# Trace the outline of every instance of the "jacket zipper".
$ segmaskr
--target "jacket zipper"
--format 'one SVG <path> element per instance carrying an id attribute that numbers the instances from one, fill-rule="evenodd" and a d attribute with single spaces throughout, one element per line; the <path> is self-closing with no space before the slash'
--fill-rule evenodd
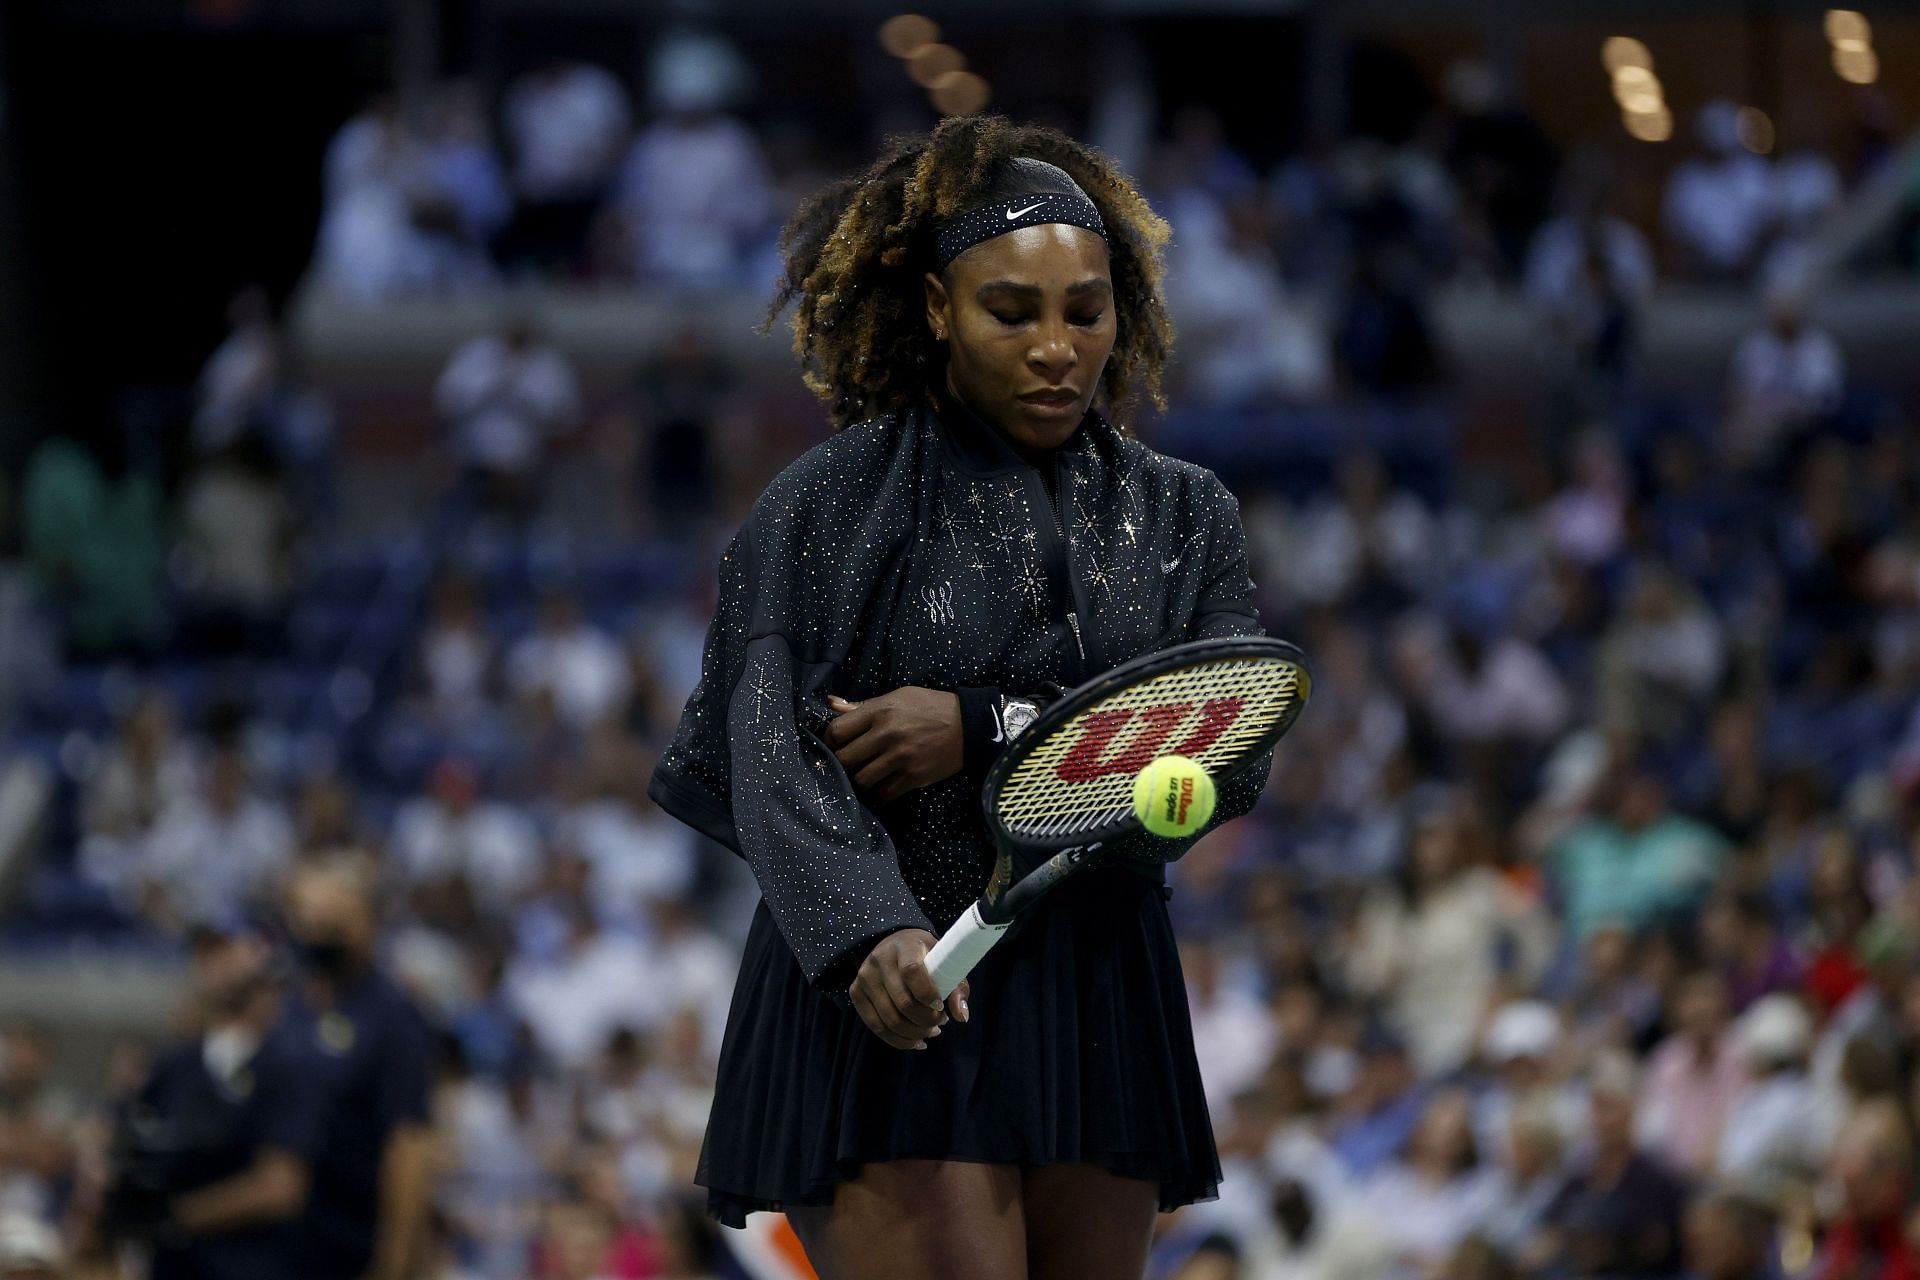
<path id="1" fill-rule="evenodd" d="M 1087 659 L 1079 613 L 1079 585 L 1077 571 L 1072 559 L 1071 544 L 1066 535 L 1061 505 L 1068 478 L 1062 454 L 1057 449 L 1052 459 L 1055 471 L 1055 484 L 1050 505 L 1056 529 L 1061 539 L 1061 549 L 1066 566 L 1070 596 L 1067 620 L 1072 631 L 1078 655 L 1084 668 Z"/>

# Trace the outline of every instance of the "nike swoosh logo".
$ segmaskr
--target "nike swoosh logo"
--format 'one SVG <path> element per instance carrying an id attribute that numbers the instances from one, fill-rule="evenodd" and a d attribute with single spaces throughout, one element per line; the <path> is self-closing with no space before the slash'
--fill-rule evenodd
<path id="1" fill-rule="evenodd" d="M 1161 567 L 1163 572 L 1169 573 L 1178 567 L 1181 562 L 1179 557 L 1174 559 L 1162 561 Z"/>
<path id="2" fill-rule="evenodd" d="M 1007 220 L 1014 220 L 1044 205 L 1047 201 L 1043 200 L 1023 209 L 1008 211 L 1003 215 Z"/>
<path id="3" fill-rule="evenodd" d="M 993 736 L 989 741 L 993 743 L 1000 743 L 1004 741 L 1004 729 L 999 709 L 990 705 L 989 710 L 995 726 L 995 731 Z"/>

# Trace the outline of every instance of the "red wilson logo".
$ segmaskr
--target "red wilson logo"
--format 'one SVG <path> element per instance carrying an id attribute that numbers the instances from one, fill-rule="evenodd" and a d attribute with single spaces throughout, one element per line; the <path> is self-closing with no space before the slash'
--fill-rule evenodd
<path id="1" fill-rule="evenodd" d="M 1056 775 L 1065 782 L 1082 783 L 1115 774 L 1135 775 L 1159 755 L 1175 754 L 1193 757 L 1207 749 L 1231 726 L 1245 705 L 1244 696 L 1224 696 L 1199 704 L 1199 722 L 1185 739 L 1163 751 L 1163 746 L 1190 717 L 1197 706 L 1194 702 L 1169 703 L 1142 709 L 1114 709 L 1085 716 L 1080 738 L 1055 767 Z M 1122 741 L 1123 731 L 1132 726 L 1134 731 Z"/>

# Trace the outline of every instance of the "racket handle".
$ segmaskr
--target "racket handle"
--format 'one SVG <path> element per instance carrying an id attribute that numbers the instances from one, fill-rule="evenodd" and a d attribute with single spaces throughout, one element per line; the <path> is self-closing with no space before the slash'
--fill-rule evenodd
<path id="1" fill-rule="evenodd" d="M 927 965 L 941 999 L 945 1000 L 1008 929 L 1011 921 L 993 924 L 984 921 L 977 901 L 948 929 L 927 955 Z"/>

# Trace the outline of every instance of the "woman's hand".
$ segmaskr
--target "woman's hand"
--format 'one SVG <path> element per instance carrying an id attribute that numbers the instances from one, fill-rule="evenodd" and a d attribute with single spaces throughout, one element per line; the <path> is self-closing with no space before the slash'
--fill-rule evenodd
<path id="1" fill-rule="evenodd" d="M 924 959 L 937 939 L 924 929 L 908 928 L 889 935 L 876 944 L 861 965 L 848 992 L 864 1023 L 884 1042 L 895 1049 L 925 1049 L 951 1015 L 966 1023 L 970 1018 L 967 1000 L 969 985 L 964 979 L 943 1004 Z"/>
<path id="2" fill-rule="evenodd" d="M 828 703 L 838 714 L 822 735 L 856 786 L 872 801 L 885 802 L 958 773 L 963 766 L 964 748 L 959 697 L 954 693 L 909 685 L 856 703 L 829 694 Z"/>

